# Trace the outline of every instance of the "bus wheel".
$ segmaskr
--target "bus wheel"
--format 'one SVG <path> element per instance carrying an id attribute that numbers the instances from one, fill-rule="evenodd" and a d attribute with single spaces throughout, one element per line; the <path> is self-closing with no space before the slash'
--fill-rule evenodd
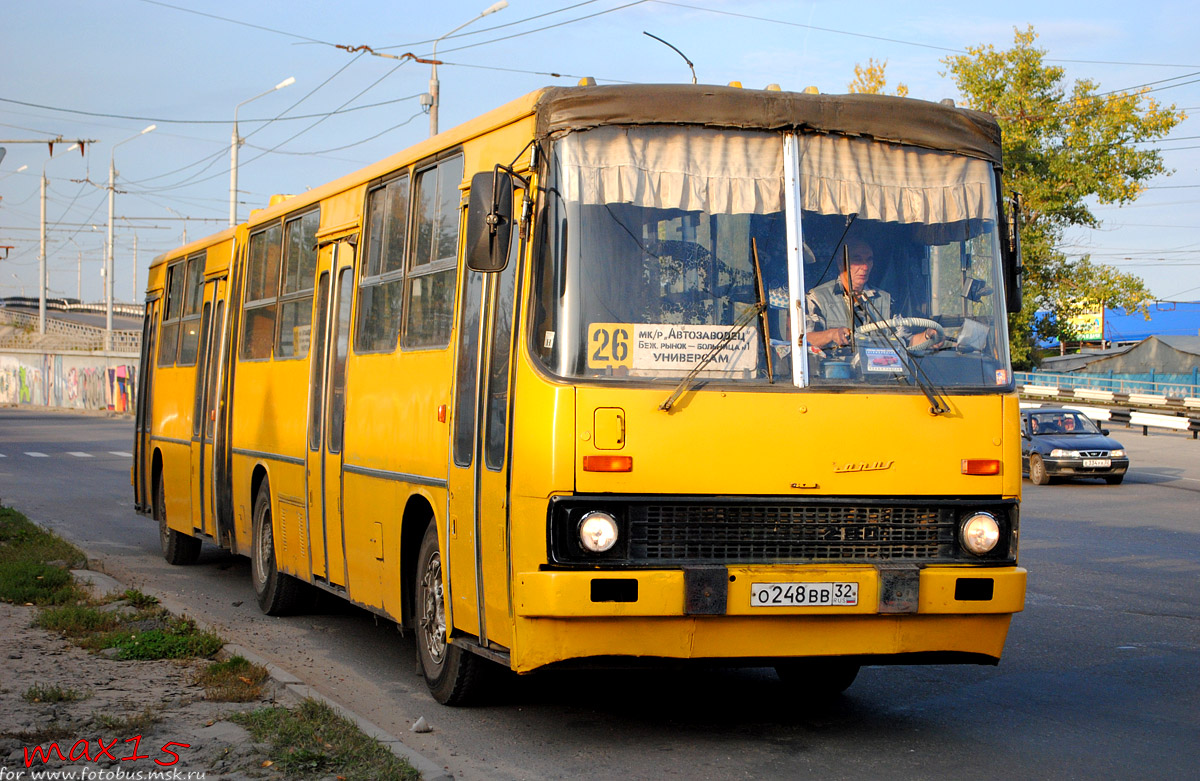
<path id="1" fill-rule="evenodd" d="M 278 571 L 273 543 L 271 504 L 269 489 L 265 486 L 258 492 L 255 502 L 253 516 L 253 543 L 251 559 L 252 569 L 252 580 L 260 608 L 265 614 L 274 616 L 285 615 L 295 610 L 299 602 L 301 584 L 290 576 Z"/>
<path id="2" fill-rule="evenodd" d="M 775 665 L 776 673 L 786 687 L 800 697 L 817 700 L 830 698 L 840 694 L 850 687 L 856 678 L 861 666 L 852 660 L 836 658 L 812 658 L 781 661 Z"/>
<path id="3" fill-rule="evenodd" d="M 1050 482 L 1050 478 L 1043 461 L 1041 457 L 1036 453 L 1031 455 L 1029 471 L 1031 482 L 1037 485 L 1045 485 Z"/>
<path id="4" fill-rule="evenodd" d="M 161 476 L 155 481 L 154 496 L 154 514 L 159 526 L 161 550 L 166 561 L 173 565 L 186 565 L 195 563 L 198 559 L 202 543 L 200 539 L 171 529 L 167 524 L 164 482 Z"/>
<path id="5" fill-rule="evenodd" d="M 464 649 L 447 643 L 447 633 L 442 566 L 435 523 L 430 523 L 420 546 L 414 593 L 417 623 L 416 641 L 418 661 L 430 692 L 437 701 L 445 705 L 465 705 L 477 696 L 481 687 L 482 660 Z"/>

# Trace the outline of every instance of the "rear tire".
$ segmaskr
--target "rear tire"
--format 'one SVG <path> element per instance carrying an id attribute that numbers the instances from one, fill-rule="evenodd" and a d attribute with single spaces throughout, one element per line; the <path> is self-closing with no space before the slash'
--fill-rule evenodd
<path id="1" fill-rule="evenodd" d="M 807 658 L 783 661 L 775 665 L 776 672 L 785 687 L 803 700 L 816 701 L 826 700 L 838 696 L 851 686 L 859 673 L 860 665 L 854 661 L 838 658 Z"/>
<path id="2" fill-rule="evenodd" d="M 1030 465 L 1029 470 L 1031 482 L 1037 485 L 1046 485 L 1051 481 L 1041 457 L 1035 453 L 1030 456 Z"/>
<path id="3" fill-rule="evenodd" d="M 161 475 L 155 480 L 153 513 L 159 525 L 160 545 L 165 560 L 171 565 L 191 565 L 199 559 L 202 543 L 200 539 L 170 528 L 167 523 L 164 482 Z"/>
<path id="4" fill-rule="evenodd" d="M 452 706 L 468 704 L 477 699 L 481 692 L 485 661 L 460 647 L 449 643 L 447 633 L 443 574 L 436 525 L 430 522 L 420 545 L 414 587 L 416 618 L 416 642 L 418 663 L 431 694 L 440 704 Z"/>
<path id="5" fill-rule="evenodd" d="M 258 603 L 263 613 L 273 616 L 286 615 L 295 611 L 300 603 L 302 584 L 293 577 L 279 572 L 274 551 L 271 505 L 269 487 L 264 484 L 257 494 L 253 510 L 252 579 Z"/>

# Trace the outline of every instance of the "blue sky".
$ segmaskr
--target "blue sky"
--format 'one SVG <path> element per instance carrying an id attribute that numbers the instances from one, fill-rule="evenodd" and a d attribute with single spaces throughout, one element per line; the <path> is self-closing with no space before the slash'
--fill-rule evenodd
<path id="1" fill-rule="evenodd" d="M 86 156 L 57 145 L 51 160 L 44 144 L 3 143 L 8 155 L 0 162 L 0 244 L 14 247 L 0 264 L 0 295 L 37 294 L 39 181 L 46 170 L 50 294 L 75 296 L 80 263 L 83 299 L 100 300 L 110 155 L 117 165 L 114 284 L 118 301 L 140 300 L 150 258 L 182 242 L 224 228 L 228 216 L 230 135 L 236 105 L 293 76 L 296 83 L 240 108 L 240 219 L 275 193 L 302 192 L 426 138 L 429 125 L 416 97 L 428 89 L 429 67 L 340 50 L 337 44 L 428 56 L 432 40 L 480 13 L 490 0 L 308 2 L 196 0 L 10 0 L 4 4 L 0 74 L 0 139 L 86 138 Z M 584 75 L 601 82 L 690 82 L 691 74 L 678 54 L 642 34 L 645 30 L 671 42 L 694 62 L 699 82 L 760 87 L 773 82 L 797 91 L 811 84 L 828 93 L 844 92 L 857 64 L 886 59 L 890 84 L 905 83 L 917 99 L 959 98 L 941 60 L 972 45 L 1011 46 L 1014 28 L 1033 24 L 1048 58 L 1066 69 L 1068 79 L 1091 78 L 1106 92 L 1156 82 L 1155 98 L 1200 117 L 1200 15 L 1191 2 L 1012 2 L 995 4 L 736 0 L 576 0 L 572 2 L 511 0 L 508 8 L 475 22 L 439 45 L 442 130 L 540 86 L 573 84 Z M 1141 275 L 1157 298 L 1200 301 L 1200 120 L 1187 119 L 1160 145 L 1173 175 L 1161 178 L 1130 208 L 1097 206 L 1101 229 L 1071 231 L 1062 249 Z M 157 130 L 126 142 L 153 121 Z M 138 275 L 131 276 L 136 235 Z"/>

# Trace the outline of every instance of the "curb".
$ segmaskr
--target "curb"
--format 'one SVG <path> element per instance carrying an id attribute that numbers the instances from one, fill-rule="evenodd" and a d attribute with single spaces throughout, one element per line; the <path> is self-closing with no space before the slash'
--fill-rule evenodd
<path id="1" fill-rule="evenodd" d="M 272 679 L 302 699 L 309 698 L 320 701 L 351 722 L 366 735 L 378 741 L 398 757 L 406 761 L 418 771 L 424 781 L 454 781 L 453 773 L 412 749 L 394 736 L 348 708 L 324 695 L 305 683 L 295 675 L 267 660 L 244 646 L 227 642 L 222 649 L 232 655 L 236 654 L 267 669 Z M 88 585 L 99 595 L 125 591 L 126 586 L 111 576 L 95 570 L 70 570 L 74 576 Z M 163 606 L 174 614 L 182 616 L 188 614 L 186 608 L 173 600 L 153 593 Z M 193 618 L 198 626 L 208 631 L 217 631 L 212 626 Z"/>

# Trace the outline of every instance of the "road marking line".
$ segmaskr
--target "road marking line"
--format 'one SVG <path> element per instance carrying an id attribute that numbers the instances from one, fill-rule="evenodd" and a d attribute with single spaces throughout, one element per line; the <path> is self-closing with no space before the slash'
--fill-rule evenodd
<path id="1" fill-rule="evenodd" d="M 47 454 L 39 452 L 27 451 L 25 455 L 36 458 L 48 458 Z"/>
<path id="2" fill-rule="evenodd" d="M 1185 477 L 1156 473 L 1141 469 L 1131 470 L 1130 471 L 1136 474 L 1142 474 L 1176 480 L 1185 480 L 1197 482 L 1200 482 L 1200 479 L 1196 478 Z"/>
<path id="3" fill-rule="evenodd" d="M 89 458 L 93 457 L 91 453 L 76 451 L 68 451 L 68 455 L 80 458 Z"/>
<path id="4" fill-rule="evenodd" d="M 108 451 L 110 454 L 123 457 L 132 458 L 132 453 L 123 451 Z"/>

